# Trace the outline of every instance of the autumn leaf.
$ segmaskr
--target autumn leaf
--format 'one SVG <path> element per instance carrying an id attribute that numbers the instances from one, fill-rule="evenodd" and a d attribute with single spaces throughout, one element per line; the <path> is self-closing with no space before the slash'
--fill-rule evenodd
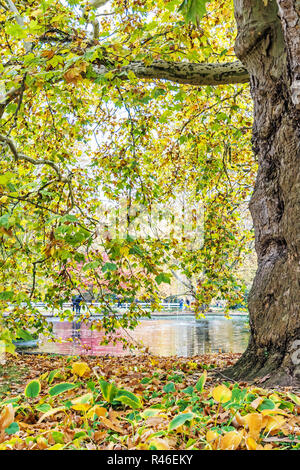
<path id="1" fill-rule="evenodd" d="M 74 362 L 72 365 L 72 372 L 80 377 L 84 376 L 87 373 L 91 371 L 87 363 L 83 362 Z"/>
<path id="2" fill-rule="evenodd" d="M 151 440 L 149 444 L 149 449 L 162 450 L 169 450 L 170 448 L 170 447 L 167 440 L 165 439 L 160 438 L 156 438 L 152 440 Z"/>
<path id="3" fill-rule="evenodd" d="M 219 385 L 212 390 L 212 395 L 215 401 L 219 403 L 225 403 L 229 401 L 231 399 L 232 393 L 230 389 L 224 385 Z"/>
<path id="4" fill-rule="evenodd" d="M 206 438 L 207 442 L 211 443 L 213 441 L 219 437 L 220 437 L 220 434 L 215 431 L 211 430 L 208 430 L 206 434 Z"/>
<path id="5" fill-rule="evenodd" d="M 7 428 L 14 422 L 14 418 L 15 414 L 14 409 L 12 404 L 7 404 L 9 405 L 5 405 L 1 412 L 0 417 L 0 431 L 4 431 Z"/>
<path id="6" fill-rule="evenodd" d="M 222 450 L 236 450 L 239 446 L 243 438 L 243 434 L 241 432 L 235 431 L 230 431 L 221 436 L 219 444 L 219 448 Z"/>
<path id="7" fill-rule="evenodd" d="M 243 417 L 244 422 L 245 422 L 248 427 L 249 431 L 249 437 L 252 437 L 255 441 L 259 438 L 260 432 L 264 426 L 264 424 L 263 415 L 258 413 L 250 413 Z"/>

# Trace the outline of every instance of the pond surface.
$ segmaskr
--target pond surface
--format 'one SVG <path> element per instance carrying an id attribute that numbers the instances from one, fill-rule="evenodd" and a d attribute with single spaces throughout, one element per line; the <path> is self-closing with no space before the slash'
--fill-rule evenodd
<path id="1" fill-rule="evenodd" d="M 231 320 L 219 315 L 210 315 L 205 319 L 197 320 L 191 315 L 175 315 L 166 317 L 155 317 L 151 319 L 143 319 L 137 327 L 129 333 L 134 339 L 140 341 L 153 354 L 163 356 L 175 355 L 182 356 L 190 356 L 213 352 L 227 352 L 242 353 L 247 347 L 249 335 L 249 330 L 247 324 L 248 316 L 235 316 Z M 93 355 L 109 355 L 118 356 L 130 353 L 123 349 L 123 345 L 119 342 L 115 345 L 102 346 L 99 344 L 104 334 L 95 330 L 91 331 L 87 324 L 81 323 L 64 321 L 62 322 L 51 319 L 56 337 L 62 338 L 63 342 L 57 343 L 41 342 L 38 351 L 45 352 L 72 355 L 88 354 Z M 72 338 L 72 342 L 66 340 Z"/>

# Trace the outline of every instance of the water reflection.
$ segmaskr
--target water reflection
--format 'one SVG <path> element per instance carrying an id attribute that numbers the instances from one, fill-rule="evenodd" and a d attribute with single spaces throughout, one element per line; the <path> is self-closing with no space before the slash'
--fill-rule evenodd
<path id="1" fill-rule="evenodd" d="M 145 345 L 154 354 L 164 356 L 174 355 L 189 356 L 212 352 L 230 352 L 239 353 L 245 351 L 248 341 L 249 331 L 246 325 L 247 316 L 236 316 L 229 320 L 224 317 L 211 315 L 205 319 L 195 320 L 193 316 L 186 316 L 163 317 L 157 317 L 151 320 L 147 319 L 141 321 L 134 331 L 130 331 L 130 335 Z M 75 322 L 65 322 L 53 321 L 53 328 L 56 336 L 62 338 L 63 342 L 59 343 L 53 343 L 43 342 L 38 349 L 42 352 L 48 352 L 72 355 L 86 354 L 97 355 L 112 355 L 117 356 L 128 354 L 128 350 L 124 350 L 121 342 L 104 346 L 99 345 L 104 333 L 94 330 L 90 330 L 88 325 Z M 125 334 L 120 331 L 117 335 Z M 72 342 L 67 340 L 73 338 Z"/>

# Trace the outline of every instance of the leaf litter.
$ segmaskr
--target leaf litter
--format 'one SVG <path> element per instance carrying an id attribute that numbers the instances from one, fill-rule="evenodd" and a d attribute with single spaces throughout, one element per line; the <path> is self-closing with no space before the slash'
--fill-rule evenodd
<path id="1" fill-rule="evenodd" d="M 1 370 L 0 385 L 5 381 L 6 387 L 0 395 L 0 450 L 42 450 L 46 449 L 133 450 L 245 450 L 300 449 L 300 396 L 289 388 L 277 390 L 264 389 L 260 386 L 243 383 L 234 383 L 216 377 L 214 369 L 227 367 L 233 364 L 240 355 L 229 353 L 218 353 L 191 357 L 158 357 L 149 355 L 114 357 L 103 357 L 43 355 L 23 354 L 16 357 L 10 356 Z M 13 366 L 23 371 L 22 383 L 10 381 L 3 371 Z"/>

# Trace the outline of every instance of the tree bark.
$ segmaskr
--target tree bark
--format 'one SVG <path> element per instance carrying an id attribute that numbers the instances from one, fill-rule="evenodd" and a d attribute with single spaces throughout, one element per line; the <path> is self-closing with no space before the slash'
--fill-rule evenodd
<path id="1" fill-rule="evenodd" d="M 300 3 L 292 0 L 278 0 L 279 10 L 276 0 L 235 0 L 235 13 L 238 29 L 235 48 L 238 58 L 243 62 L 250 74 L 250 83 L 254 106 L 253 148 L 258 158 L 259 168 L 254 191 L 250 204 L 250 208 L 254 223 L 258 268 L 249 297 L 249 308 L 251 336 L 247 350 L 238 362 L 225 372 L 233 378 L 248 380 L 262 378 L 265 385 L 298 385 L 300 381 L 300 355 L 295 349 L 299 348 L 300 330 L 300 129 L 300 112 L 298 91 L 300 64 Z"/>

